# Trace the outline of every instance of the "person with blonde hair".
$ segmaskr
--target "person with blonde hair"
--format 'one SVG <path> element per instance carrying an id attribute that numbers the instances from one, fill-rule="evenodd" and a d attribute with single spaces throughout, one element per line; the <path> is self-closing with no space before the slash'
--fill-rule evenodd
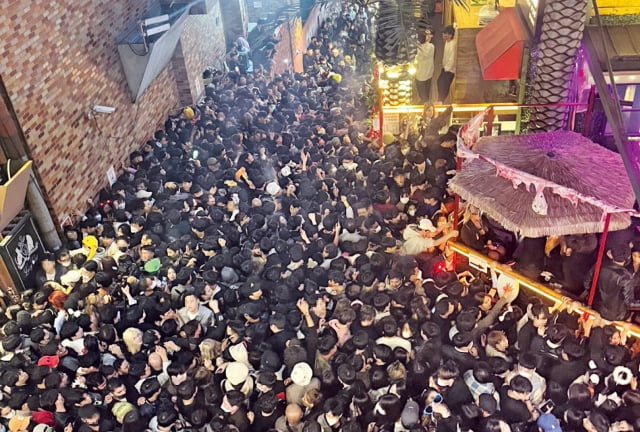
<path id="1" fill-rule="evenodd" d="M 209 370 L 213 370 L 217 364 L 217 360 L 223 361 L 221 355 L 223 350 L 222 347 L 222 343 L 213 339 L 204 339 L 199 345 L 201 359 L 203 366 Z"/>
<path id="2" fill-rule="evenodd" d="M 123 340 L 129 354 L 134 355 L 138 354 L 141 350 L 142 346 L 143 333 L 139 328 L 129 327 L 124 331 L 122 336 Z"/>
<path id="3" fill-rule="evenodd" d="M 395 361 L 387 366 L 386 370 L 390 380 L 393 381 L 397 381 L 401 380 L 406 379 L 407 373 L 405 365 L 399 361 Z"/>
<path id="4" fill-rule="evenodd" d="M 311 388 L 306 391 L 301 400 L 301 404 L 304 409 L 305 416 L 307 416 L 313 412 L 317 412 L 324 398 L 323 393 L 319 389 L 315 388 Z"/>

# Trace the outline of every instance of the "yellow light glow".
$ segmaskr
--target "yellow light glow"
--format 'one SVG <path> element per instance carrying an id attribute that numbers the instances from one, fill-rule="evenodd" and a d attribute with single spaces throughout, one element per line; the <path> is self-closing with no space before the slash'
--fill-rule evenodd
<path id="1" fill-rule="evenodd" d="M 456 252 L 467 257 L 472 256 L 487 263 L 488 267 L 493 268 L 498 274 L 503 273 L 519 281 L 520 285 L 542 297 L 553 302 L 562 302 L 562 297 L 559 293 L 548 287 L 542 284 L 532 280 L 514 271 L 508 266 L 499 263 L 471 249 L 466 246 L 456 242 L 449 242 L 448 246 Z M 592 316 L 598 312 L 583 304 L 576 311 L 581 314 L 586 313 Z M 632 325 L 629 331 L 629 335 L 640 337 L 640 327 L 636 325 Z M 603 318 L 604 325 L 612 324 L 622 331 L 624 323 L 607 321 Z"/>
<path id="2" fill-rule="evenodd" d="M 387 78 L 391 79 L 395 79 L 399 78 L 400 75 L 398 71 L 388 70 L 385 74 Z"/>
<path id="3" fill-rule="evenodd" d="M 408 72 L 410 75 L 414 75 L 416 72 L 416 68 L 412 66 L 408 68 Z"/>
<path id="4" fill-rule="evenodd" d="M 389 108 L 384 110 L 385 113 L 420 113 L 424 110 L 422 105 L 404 105 Z M 452 104 L 453 112 L 473 112 L 478 113 L 492 105 L 486 104 L 461 105 Z M 493 105 L 495 114 L 499 112 L 510 114 L 516 114 L 518 109 L 517 104 L 504 104 L 502 105 Z M 447 106 L 435 106 L 436 112 L 442 112 L 446 110 Z"/>

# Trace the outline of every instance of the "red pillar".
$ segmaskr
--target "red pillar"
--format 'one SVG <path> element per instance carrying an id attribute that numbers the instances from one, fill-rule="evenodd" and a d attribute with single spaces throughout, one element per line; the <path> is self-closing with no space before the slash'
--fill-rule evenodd
<path id="1" fill-rule="evenodd" d="M 602 263 L 605 250 L 605 246 L 609 228 L 611 216 L 608 212 L 605 217 L 604 227 L 602 235 L 598 252 L 597 260 L 595 265 L 595 269 L 590 289 L 588 300 L 588 306 L 592 306 L 594 299 L 596 291 L 597 284 Z"/>

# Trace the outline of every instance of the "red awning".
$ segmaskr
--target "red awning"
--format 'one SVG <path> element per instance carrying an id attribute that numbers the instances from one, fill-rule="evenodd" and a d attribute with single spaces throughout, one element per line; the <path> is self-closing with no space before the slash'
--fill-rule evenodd
<path id="1" fill-rule="evenodd" d="M 501 13 L 476 35 L 476 46 L 484 80 L 516 80 L 520 78 L 520 74 L 525 42 L 527 38 L 525 31 L 514 8 L 505 8 Z"/>

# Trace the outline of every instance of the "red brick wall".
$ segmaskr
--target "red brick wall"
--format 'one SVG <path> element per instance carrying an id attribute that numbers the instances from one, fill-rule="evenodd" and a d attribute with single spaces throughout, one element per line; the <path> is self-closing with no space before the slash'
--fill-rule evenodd
<path id="1" fill-rule="evenodd" d="M 60 221 L 75 208 L 84 209 L 86 199 L 95 196 L 98 190 L 107 184 L 106 172 L 112 164 L 119 171 L 131 151 L 140 147 L 165 119 L 167 114 L 180 106 L 176 82 L 171 63 L 158 77 L 136 104 L 132 104 L 116 46 L 118 36 L 144 15 L 150 0 L 0 0 L 0 72 L 12 101 L 55 217 Z M 91 103 L 116 107 L 117 111 L 110 115 L 97 115 L 94 121 L 87 118 L 88 107 Z M 200 26 L 194 25 L 210 15 L 188 17 L 186 40 L 192 40 L 191 33 Z M 206 64 L 200 68 L 195 66 L 200 60 L 206 63 L 206 57 L 186 51 L 187 64 L 201 71 Z"/>

